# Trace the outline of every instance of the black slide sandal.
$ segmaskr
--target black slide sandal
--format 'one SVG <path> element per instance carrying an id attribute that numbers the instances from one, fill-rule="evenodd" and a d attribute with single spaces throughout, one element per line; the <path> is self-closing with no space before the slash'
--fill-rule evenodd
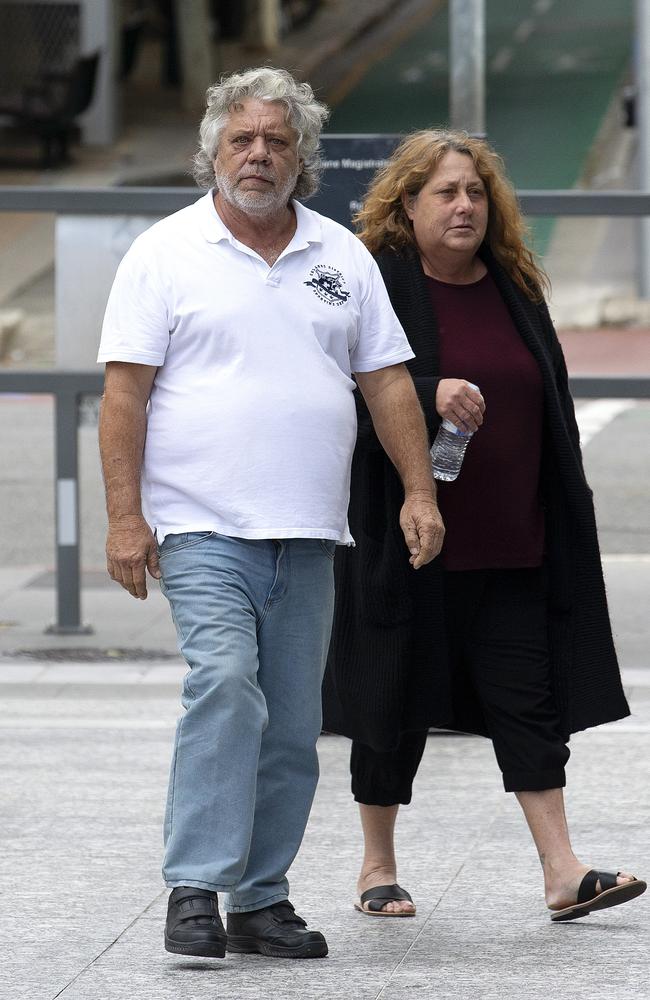
<path id="1" fill-rule="evenodd" d="M 388 902 L 405 900 L 412 903 L 412 899 L 409 893 L 397 884 L 372 887 L 361 894 L 359 903 L 355 903 L 355 909 L 367 916 L 392 917 L 415 917 L 415 910 L 407 912 L 400 912 L 386 911 L 381 908 Z"/>
<path id="2" fill-rule="evenodd" d="M 550 920 L 554 922 L 566 921 L 586 916 L 591 912 L 618 905 L 634 898 L 645 892 L 647 885 L 645 881 L 634 878 L 630 881 L 618 885 L 616 879 L 620 873 L 601 872 L 592 868 L 584 877 L 580 885 L 576 904 L 552 913 Z M 596 893 L 596 885 L 599 880 L 601 887 L 600 892 Z"/>

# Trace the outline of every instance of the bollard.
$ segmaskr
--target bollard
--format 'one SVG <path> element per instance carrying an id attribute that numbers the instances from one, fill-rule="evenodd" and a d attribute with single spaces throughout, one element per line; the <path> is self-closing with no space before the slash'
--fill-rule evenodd
<path id="1" fill-rule="evenodd" d="M 48 634 L 93 634 L 92 626 L 81 623 L 80 595 L 81 591 L 79 529 L 78 449 L 78 407 L 79 395 L 73 387 L 57 393 L 55 399 L 56 422 L 55 431 L 56 503 L 56 591 L 57 621 L 45 630 Z"/>

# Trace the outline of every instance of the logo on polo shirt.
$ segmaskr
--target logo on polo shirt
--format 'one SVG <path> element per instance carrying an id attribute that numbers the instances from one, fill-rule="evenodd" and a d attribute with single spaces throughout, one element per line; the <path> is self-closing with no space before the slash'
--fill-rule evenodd
<path id="1" fill-rule="evenodd" d="M 346 302 L 351 293 L 345 289 L 343 275 L 339 270 L 331 266 L 315 265 L 309 273 L 310 280 L 303 283 L 313 289 L 318 298 L 331 305 L 341 305 Z"/>

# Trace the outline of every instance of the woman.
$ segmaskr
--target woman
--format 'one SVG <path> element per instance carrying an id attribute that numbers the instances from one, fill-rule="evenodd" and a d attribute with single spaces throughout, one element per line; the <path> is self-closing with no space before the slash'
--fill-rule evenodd
<path id="1" fill-rule="evenodd" d="M 421 131 L 405 139 L 373 182 L 357 219 L 361 238 L 378 262 L 395 309 L 417 357 L 408 363 L 433 439 L 442 417 L 474 434 L 456 482 L 438 484 L 438 498 L 446 532 L 441 558 L 416 573 L 410 571 L 396 524 L 402 497 L 399 479 L 381 449 L 362 401 L 358 401 L 359 431 L 352 473 L 350 525 L 357 546 L 337 553 L 337 605 L 324 692 L 325 729 L 352 737 L 352 790 L 360 806 L 365 845 L 357 908 L 368 915 L 411 916 L 416 911 L 409 894 L 397 884 L 393 834 L 399 804 L 410 802 L 412 784 L 431 725 L 486 735 L 492 739 L 506 790 L 516 793 L 539 853 L 551 920 L 566 920 L 640 896 L 647 884 L 628 874 L 593 871 L 572 853 L 564 811 L 563 791 L 570 733 L 628 715 L 609 625 L 591 493 L 585 479 L 563 355 L 543 299 L 547 279 L 524 242 L 525 226 L 499 156 L 485 143 L 458 132 Z"/>

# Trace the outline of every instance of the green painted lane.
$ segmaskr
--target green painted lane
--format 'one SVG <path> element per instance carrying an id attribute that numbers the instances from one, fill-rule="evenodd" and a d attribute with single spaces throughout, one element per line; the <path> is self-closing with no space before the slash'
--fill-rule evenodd
<path id="1" fill-rule="evenodd" d="M 520 188 L 561 188 L 575 185 L 607 109 L 631 61 L 634 20 L 634 0 L 486 0 L 486 122 L 489 139 L 504 158 L 515 185 Z M 370 66 L 365 76 L 334 108 L 329 128 L 333 132 L 400 132 L 448 124 L 448 9 L 446 5 L 394 51 L 385 53 Z M 533 220 L 535 247 L 543 254 L 554 222 L 550 218 Z"/>

